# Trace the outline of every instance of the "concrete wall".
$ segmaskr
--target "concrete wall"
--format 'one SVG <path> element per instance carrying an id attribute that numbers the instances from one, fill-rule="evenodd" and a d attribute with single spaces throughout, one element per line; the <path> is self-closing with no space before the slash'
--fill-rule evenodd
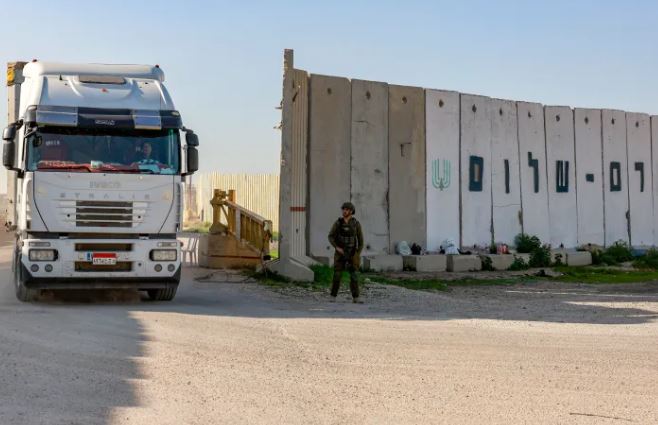
<path id="1" fill-rule="evenodd" d="M 610 245 L 619 240 L 629 242 L 627 214 L 628 210 L 628 182 L 626 140 L 626 123 L 624 111 L 602 110 L 603 165 L 603 179 L 605 226 L 605 244 Z"/>
<path id="2" fill-rule="evenodd" d="M 602 160 L 601 111 L 596 109 L 575 109 L 574 113 L 576 158 L 575 156 L 578 218 L 578 245 L 591 244 L 604 245 L 604 239 L 603 189 L 602 182 L 603 177 Z"/>
<path id="3" fill-rule="evenodd" d="M 362 218 L 362 226 L 366 243 L 364 254 L 389 252 L 388 186 L 388 84 L 358 80 L 352 80 L 351 153 L 351 200 L 357 207 L 357 217 Z"/>
<path id="4" fill-rule="evenodd" d="M 521 232 L 521 206 L 519 168 L 519 155 L 517 115 L 516 102 L 504 100 L 494 99 L 491 102 L 491 177 L 492 191 L 493 239 L 497 242 L 513 245 L 515 236 Z"/>
<path id="5" fill-rule="evenodd" d="M 626 113 L 627 138 L 629 195 L 630 209 L 630 241 L 633 246 L 640 247 L 647 247 L 653 245 L 653 206 L 651 160 L 651 138 L 650 119 L 648 115 L 636 113 Z"/>
<path id="6" fill-rule="evenodd" d="M 427 211 L 427 250 L 438 252 L 444 240 L 452 238 L 457 245 L 460 241 L 460 186 L 459 177 L 460 151 L 459 147 L 460 119 L 460 95 L 455 92 L 432 90 L 426 90 L 426 163 Z"/>
<path id="7" fill-rule="evenodd" d="M 653 185 L 652 189 L 653 199 L 653 226 L 654 246 L 658 246 L 658 116 L 651 116 L 651 132 L 652 154 L 652 181 Z"/>
<path id="8" fill-rule="evenodd" d="M 349 80 L 344 78 L 310 75 L 309 140 L 308 156 L 309 160 L 309 240 L 308 253 L 314 257 L 333 257 L 333 249 L 328 242 L 327 235 L 332 225 L 341 215 L 340 206 L 350 199 L 350 185 L 351 169 L 350 165 L 351 111 L 351 85 Z"/>
<path id="9" fill-rule="evenodd" d="M 424 90 L 420 88 L 389 85 L 389 194 L 390 252 L 394 252 L 395 246 L 399 241 L 407 241 L 410 245 L 415 242 L 426 248 L 425 159 L 425 107 Z"/>
<path id="10" fill-rule="evenodd" d="M 512 243 L 519 232 L 536 235 L 544 242 L 569 248 L 588 243 L 609 245 L 618 240 L 631 241 L 637 247 L 658 243 L 658 176 L 658 117 L 608 110 L 545 107 L 540 104 L 492 99 L 487 97 L 358 80 L 312 75 L 307 93 L 302 83 L 283 90 L 310 108 L 291 108 L 283 123 L 285 145 L 282 157 L 282 180 L 281 199 L 287 196 L 280 218 L 290 232 L 299 232 L 299 222 L 290 226 L 292 210 L 305 211 L 307 243 L 303 253 L 317 257 L 332 256 L 326 233 L 339 214 L 340 203 L 352 199 L 366 234 L 366 254 L 391 254 L 399 241 L 415 242 L 430 251 L 438 251 L 444 239 L 451 238 L 464 248 L 488 245 L 491 241 Z M 308 156 L 308 177 L 300 170 L 290 179 L 289 160 L 299 169 Z M 307 185 L 308 196 L 291 197 Z M 304 81 L 306 74 L 300 71 L 299 77 Z M 283 184 L 295 186 L 291 191 Z M 300 236 L 295 243 L 304 243 Z"/>
<path id="11" fill-rule="evenodd" d="M 546 107 L 545 112 L 547 165 L 549 208 L 549 216 L 551 237 L 550 242 L 553 247 L 572 247 L 577 245 L 577 215 L 575 177 L 574 127 L 573 112 L 569 107 L 555 106 Z"/>
<path id="12" fill-rule="evenodd" d="M 517 102 L 518 131 L 519 143 L 519 163 L 521 182 L 522 216 L 522 224 L 524 233 L 537 236 L 543 241 L 550 241 L 550 233 L 546 165 L 546 153 L 544 115 L 543 106 L 537 103 Z"/>

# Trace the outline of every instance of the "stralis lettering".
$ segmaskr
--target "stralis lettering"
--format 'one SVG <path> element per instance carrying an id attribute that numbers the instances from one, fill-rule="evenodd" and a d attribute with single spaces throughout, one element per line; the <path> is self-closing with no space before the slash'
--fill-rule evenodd
<path id="1" fill-rule="evenodd" d="M 95 189 L 116 189 L 121 187 L 121 186 L 120 182 L 90 182 L 90 188 Z"/>
<path id="2" fill-rule="evenodd" d="M 100 200 L 123 201 L 151 201 L 151 195 L 147 193 L 135 193 L 115 192 L 105 193 L 83 192 L 85 193 L 77 192 L 69 193 L 61 192 L 59 196 L 60 201 L 75 200 Z"/>

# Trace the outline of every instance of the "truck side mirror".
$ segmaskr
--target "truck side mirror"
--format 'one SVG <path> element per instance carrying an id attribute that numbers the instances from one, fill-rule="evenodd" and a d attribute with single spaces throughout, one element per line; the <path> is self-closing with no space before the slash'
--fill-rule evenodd
<path id="1" fill-rule="evenodd" d="M 198 170 L 198 151 L 196 147 L 188 145 L 187 150 L 187 173 L 188 175 L 192 174 Z"/>
<path id="2" fill-rule="evenodd" d="M 4 129 L 3 134 L 3 140 L 6 141 L 13 141 L 15 137 L 16 133 L 16 126 L 15 124 L 11 124 Z"/>
<path id="3" fill-rule="evenodd" d="M 195 147 L 199 146 L 199 140 L 197 135 L 190 130 L 189 129 L 186 133 L 186 144 L 189 146 Z"/>
<path id="4" fill-rule="evenodd" d="M 13 139 L 7 140 L 5 139 L 3 146 L 3 166 L 10 170 L 14 170 L 15 160 L 15 144 Z"/>

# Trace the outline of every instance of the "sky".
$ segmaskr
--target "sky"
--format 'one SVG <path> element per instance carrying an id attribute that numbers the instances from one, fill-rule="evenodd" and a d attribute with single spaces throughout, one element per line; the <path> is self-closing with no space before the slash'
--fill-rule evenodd
<path id="1" fill-rule="evenodd" d="M 200 171 L 275 173 L 279 170 L 280 132 L 274 128 L 280 120 L 280 111 L 275 109 L 281 99 L 283 49 L 295 49 L 295 67 L 312 72 L 485 95 L 494 97 L 580 107 L 610 108 L 658 114 L 658 1 L 483 1 L 302 1 L 202 1 L 196 0 L 30 1 L 12 2 L 0 0 L 3 17 L 0 62 L 37 59 L 44 61 L 159 64 L 165 72 L 165 82 L 186 125 L 200 135 Z M 6 101 L 0 101 L 0 115 L 6 117 Z M 0 96 L 6 99 L 6 87 L 2 85 Z"/>

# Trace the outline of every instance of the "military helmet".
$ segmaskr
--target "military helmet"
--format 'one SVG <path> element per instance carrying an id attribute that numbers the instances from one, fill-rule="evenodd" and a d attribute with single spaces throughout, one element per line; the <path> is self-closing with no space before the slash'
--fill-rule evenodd
<path id="1" fill-rule="evenodd" d="M 344 202 L 341 207 L 341 209 L 350 209 L 352 212 L 352 214 L 355 214 L 355 206 L 350 202 Z"/>

